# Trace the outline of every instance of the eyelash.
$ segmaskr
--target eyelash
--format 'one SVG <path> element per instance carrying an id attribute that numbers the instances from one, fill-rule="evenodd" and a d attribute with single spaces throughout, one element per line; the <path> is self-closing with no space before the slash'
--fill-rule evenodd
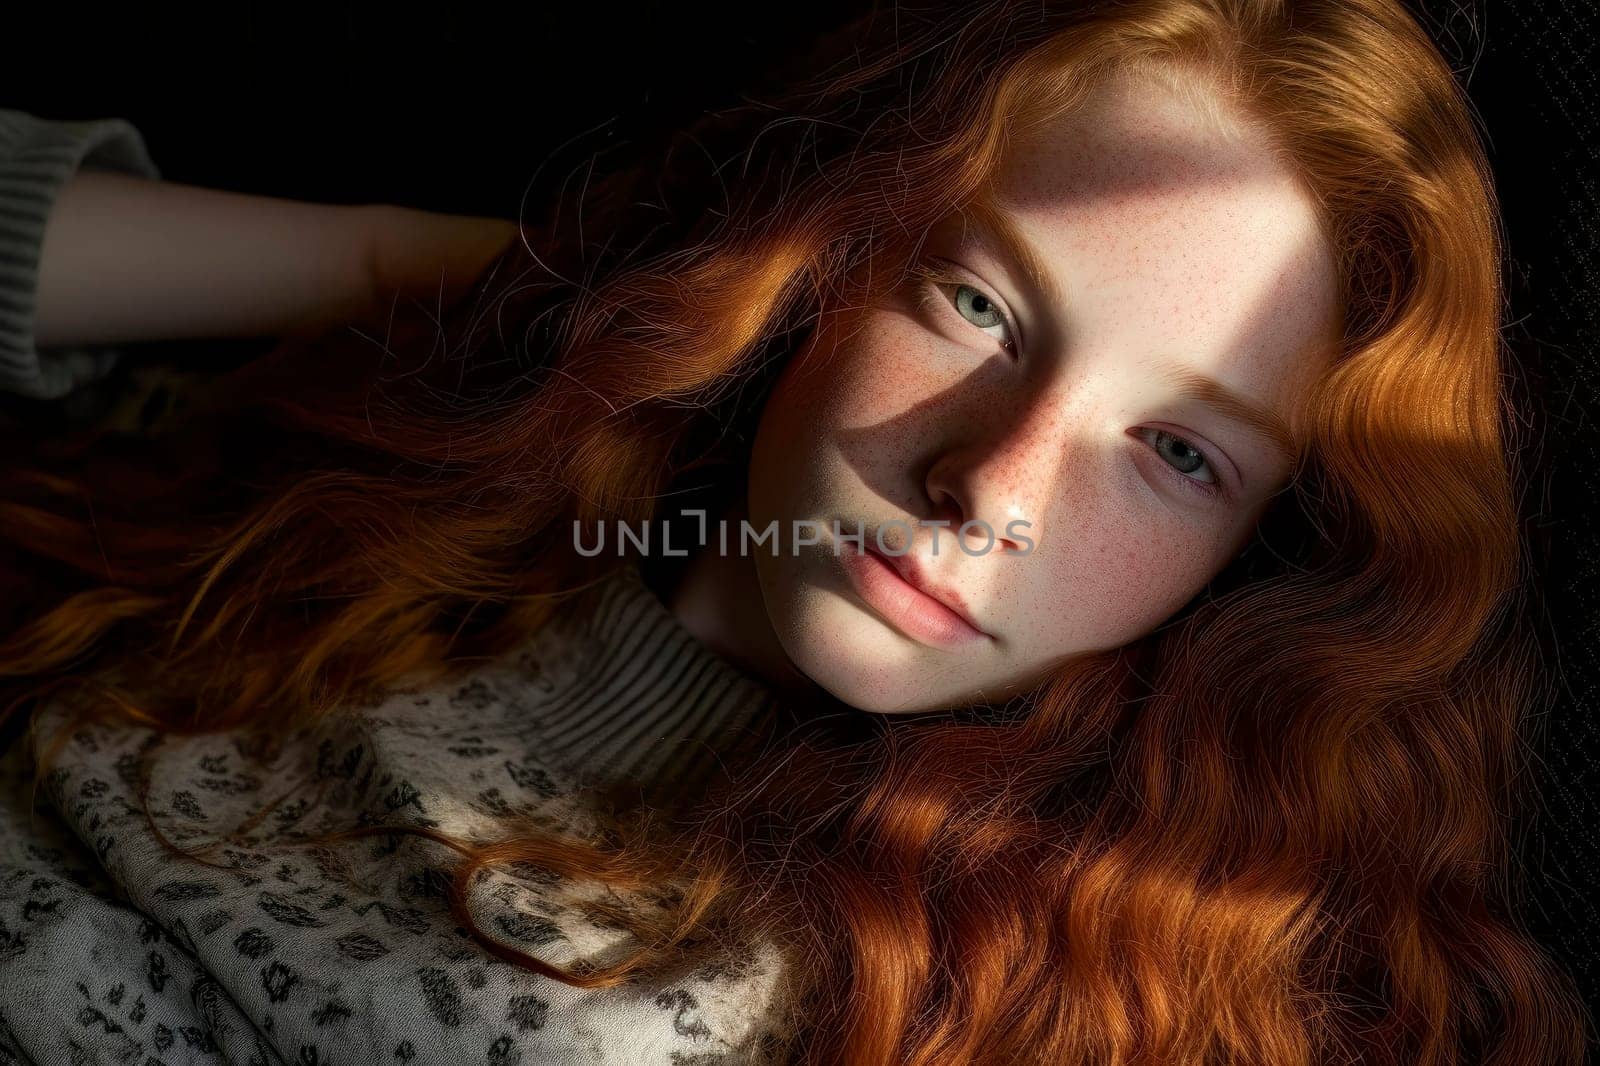
<path id="1" fill-rule="evenodd" d="M 913 271 L 921 280 L 941 293 L 948 288 L 953 289 L 966 288 L 981 296 L 993 306 L 995 311 L 1001 317 L 1008 339 L 999 343 L 1002 349 L 1013 357 L 1017 355 L 1019 332 L 1013 319 L 1002 310 L 1000 303 L 987 293 L 966 281 L 925 264 L 919 264 Z M 981 332 L 987 328 L 973 323 L 960 314 L 950 296 L 945 295 L 946 301 L 964 323 Z"/>
<path id="2" fill-rule="evenodd" d="M 1150 443 L 1151 451 L 1155 452 L 1162 468 L 1169 473 L 1172 478 L 1208 500 L 1213 500 L 1222 496 L 1222 486 L 1217 467 L 1201 448 L 1197 447 L 1193 442 L 1173 432 L 1155 427 L 1141 427 L 1138 431 L 1142 438 L 1145 434 L 1165 436 L 1182 444 L 1199 455 L 1206 468 L 1210 470 L 1214 480 L 1207 482 L 1191 477 L 1186 473 L 1175 468 L 1161 456 L 1154 443 Z"/>
<path id="3" fill-rule="evenodd" d="M 948 306 L 968 325 L 980 331 L 985 329 L 961 315 L 954 302 L 943 290 L 965 288 L 970 289 L 992 304 L 1001 318 L 1009 339 L 1001 343 L 1002 348 L 1014 357 L 1017 355 L 1017 330 L 1013 321 L 1001 308 L 999 302 L 969 283 L 925 264 L 918 264 L 914 271 L 915 275 L 943 296 Z M 1200 455 L 1206 468 L 1212 472 L 1214 481 L 1205 482 L 1176 469 L 1161 456 L 1154 443 L 1147 441 L 1152 452 L 1156 453 L 1162 467 L 1170 477 L 1204 499 L 1213 500 L 1221 496 L 1222 490 L 1216 464 L 1198 447 L 1191 441 L 1170 431 L 1151 427 L 1143 427 L 1138 431 L 1143 439 L 1146 434 L 1165 436 L 1180 443 Z M 919 305 L 924 307 L 933 294 L 925 291 Z"/>

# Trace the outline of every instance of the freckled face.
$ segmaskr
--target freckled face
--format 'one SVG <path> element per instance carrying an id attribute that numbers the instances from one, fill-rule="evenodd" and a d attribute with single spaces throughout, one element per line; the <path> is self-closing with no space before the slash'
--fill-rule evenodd
<path id="1" fill-rule="evenodd" d="M 1207 377 L 1244 402 L 1283 421 L 1330 363 L 1337 327 L 1335 269 L 1306 193 L 1252 125 L 1233 117 L 1224 128 L 1155 80 L 1125 78 L 1105 84 L 1086 108 L 1060 119 L 1014 150 L 992 184 L 994 212 L 1030 250 L 1046 277 L 1037 279 L 971 211 L 939 225 L 924 248 L 930 276 L 855 316 L 828 315 L 781 375 L 763 413 L 751 458 L 748 509 L 757 530 L 776 519 L 785 539 L 780 555 L 752 549 L 768 617 L 793 664 L 837 697 L 864 710 L 899 712 L 938 709 L 1019 692 L 1074 655 L 1116 647 L 1145 634 L 1187 603 L 1243 547 L 1292 465 L 1267 436 L 1187 385 Z M 837 554 L 830 524 L 872 532 L 892 519 L 907 523 L 914 535 L 887 526 L 884 543 L 913 557 L 925 581 L 958 602 L 983 636 L 955 642 L 932 641 L 884 608 L 884 595 L 851 578 L 848 544 Z M 788 533 L 801 518 L 823 525 L 822 543 L 790 555 Z M 996 533 L 993 548 L 976 525 L 959 545 L 954 528 L 976 518 Z M 949 519 L 947 531 L 917 524 Z"/>

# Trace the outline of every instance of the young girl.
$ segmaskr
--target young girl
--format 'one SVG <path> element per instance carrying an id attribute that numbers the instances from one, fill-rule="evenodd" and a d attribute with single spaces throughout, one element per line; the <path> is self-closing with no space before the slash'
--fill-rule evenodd
<path id="1" fill-rule="evenodd" d="M 1584 1032 L 1571 993 L 1508 912 L 1503 821 L 1531 679 L 1499 340 L 1499 246 L 1491 181 L 1459 88 L 1424 33 L 1393 0 L 1141 0 L 1118 4 L 992 2 L 861 20 L 809 59 L 825 72 L 769 105 L 709 118 L 649 173 L 614 175 L 571 215 L 528 223 L 458 301 L 396 301 L 382 329 L 321 326 L 370 313 L 366 295 L 310 317 L 321 325 L 228 377 L 190 422 L 149 439 L 68 439 L 2 477 L 13 620 L 0 660 L 29 728 L 8 754 L 7 850 L 0 876 L 0 1034 L 17 1056 L 41 1061 L 1070 1063 L 1577 1062 Z M 38 285 L 66 308 L 84 268 L 56 270 L 47 233 Z M 471 265 L 474 223 L 437 220 L 445 260 Z M 148 300 L 87 342 L 121 340 L 136 319 L 190 315 Z M 291 282 L 252 321 L 303 319 Z M 355 282 L 359 254 L 329 273 L 367 294 L 416 287 Z M 225 294 L 208 313 L 247 318 Z"/>

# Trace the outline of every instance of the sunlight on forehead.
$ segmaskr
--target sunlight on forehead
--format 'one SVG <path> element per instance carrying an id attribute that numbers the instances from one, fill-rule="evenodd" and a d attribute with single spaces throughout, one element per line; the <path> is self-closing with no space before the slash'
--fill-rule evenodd
<path id="1" fill-rule="evenodd" d="M 1272 399 L 1293 393 L 1319 355 L 1331 354 L 1337 331 L 1337 273 L 1311 196 L 1262 131 L 1199 114 L 1192 95 L 1174 93 L 1163 81 L 1118 81 L 1012 150 L 987 194 L 965 212 L 969 230 L 994 265 L 1026 290 L 1023 314 L 1067 353 L 1104 353 L 1127 365 L 1167 356 L 1187 373 L 1162 373 L 1162 379 L 1187 382 L 1184 394 L 1204 393 L 1250 425 L 1277 450 L 1289 447 L 1288 417 Z M 1192 387 L 1209 377 L 1234 387 Z"/>

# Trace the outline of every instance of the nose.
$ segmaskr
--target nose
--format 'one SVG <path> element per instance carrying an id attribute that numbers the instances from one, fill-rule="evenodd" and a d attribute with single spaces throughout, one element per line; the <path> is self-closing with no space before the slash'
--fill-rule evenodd
<path id="1" fill-rule="evenodd" d="M 948 520 L 953 534 L 966 523 L 975 523 L 963 536 L 970 552 L 982 551 L 990 530 L 995 538 L 990 550 L 1023 552 L 1028 541 L 1038 542 L 1047 505 L 1057 493 L 1071 447 L 1068 437 L 1073 419 L 1066 416 L 1061 403 L 1024 403 L 1000 422 L 991 424 L 985 432 L 961 435 L 944 448 L 928 469 L 923 483 L 935 520 Z M 955 421 L 963 428 L 982 423 L 982 419 L 962 416 Z"/>

